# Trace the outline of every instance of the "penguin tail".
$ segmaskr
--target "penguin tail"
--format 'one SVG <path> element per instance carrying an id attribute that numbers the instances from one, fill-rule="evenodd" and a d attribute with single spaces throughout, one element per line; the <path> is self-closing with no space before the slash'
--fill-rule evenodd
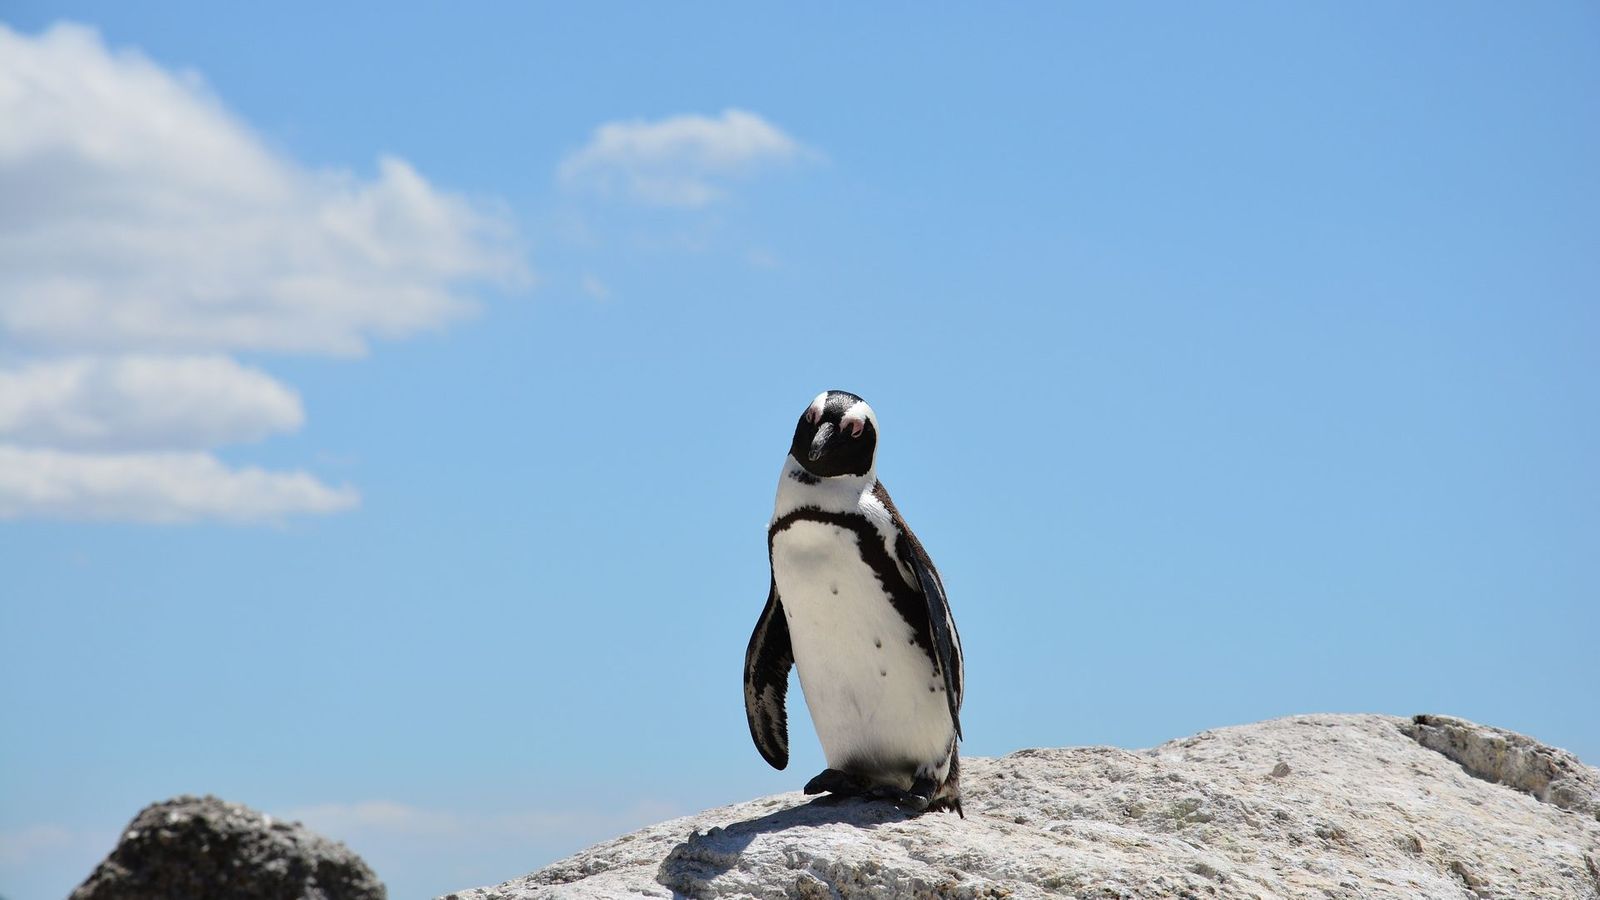
<path id="1" fill-rule="evenodd" d="M 956 745 L 952 741 L 949 770 L 947 776 L 939 786 L 928 808 L 932 810 L 954 810 L 963 820 L 965 816 L 961 801 L 960 788 L 959 758 Z"/>

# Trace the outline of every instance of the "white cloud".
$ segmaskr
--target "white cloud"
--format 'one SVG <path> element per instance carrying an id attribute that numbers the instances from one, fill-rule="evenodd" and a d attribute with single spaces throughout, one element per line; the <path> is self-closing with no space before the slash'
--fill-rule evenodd
<path id="1" fill-rule="evenodd" d="M 517 236 L 505 214 L 434 187 L 401 158 L 382 157 L 374 177 L 305 168 L 272 149 L 210 93 L 196 73 L 170 71 L 132 50 L 110 51 L 91 28 L 61 23 L 34 37 L 0 26 L 0 343 L 18 363 L 0 371 L 0 516 L 169 522 L 215 519 L 242 522 L 351 509 L 359 502 L 354 489 L 327 486 L 306 472 L 230 468 L 205 449 L 299 429 L 305 418 L 297 393 L 273 378 L 221 355 L 237 351 L 361 355 L 373 339 L 396 338 L 443 326 L 474 308 L 465 287 L 482 282 L 521 284 L 530 279 Z"/>
<path id="2" fill-rule="evenodd" d="M 403 160 L 383 158 L 373 181 L 343 173 L 306 170 L 272 152 L 209 93 L 194 74 L 175 75 L 132 51 L 111 53 L 92 30 L 63 23 L 33 38 L 0 27 L 0 217 L 0 329 L 33 346 L 102 351 L 220 351 L 243 349 L 348 354 L 363 353 L 370 337 L 397 337 L 440 326 L 472 309 L 458 285 L 476 279 L 514 280 L 526 275 L 511 227 L 504 219 L 460 197 L 436 190 Z"/>
<path id="3" fill-rule="evenodd" d="M 605 123 L 595 130 L 588 144 L 568 157 L 558 169 L 562 183 L 607 194 L 622 193 L 637 201 L 659 206 L 702 207 L 722 197 L 721 181 L 747 176 L 765 167 L 793 162 L 810 154 L 799 142 L 755 113 L 730 108 L 719 118 L 696 115 L 680 115 L 656 121 L 633 120 Z"/>
<path id="4" fill-rule="evenodd" d="M 77 357 L 42 361 L 8 371 L 0 368 L 0 439 L 24 445 L 76 449 L 124 450 L 195 449 L 259 440 L 274 432 L 295 431 L 305 418 L 297 393 L 264 373 L 224 357 L 133 356 L 113 358 Z"/>
<path id="5" fill-rule="evenodd" d="M 0 445 L 0 519 L 26 517 L 167 523 L 214 519 L 230 521 L 278 521 L 291 514 L 339 512 L 359 505 L 359 495 L 350 487 L 331 488 L 304 471 L 271 472 L 252 467 L 232 469 L 207 453 L 154 453 L 88 454 Z"/>

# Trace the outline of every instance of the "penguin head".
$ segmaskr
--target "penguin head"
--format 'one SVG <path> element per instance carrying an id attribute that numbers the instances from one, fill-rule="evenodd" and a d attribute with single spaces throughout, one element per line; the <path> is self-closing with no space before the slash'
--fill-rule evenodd
<path id="1" fill-rule="evenodd" d="M 833 390 L 818 395 L 799 418 L 789 453 L 802 468 L 813 475 L 824 477 L 867 474 L 872 470 L 877 438 L 875 414 L 869 405 L 857 395 L 845 391 Z"/>

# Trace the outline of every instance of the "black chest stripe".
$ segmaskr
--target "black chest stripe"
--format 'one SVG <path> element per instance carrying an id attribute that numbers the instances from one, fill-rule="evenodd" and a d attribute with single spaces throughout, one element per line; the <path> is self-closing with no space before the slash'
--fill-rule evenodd
<path id="1" fill-rule="evenodd" d="M 827 512 L 811 505 L 793 510 L 774 521 L 769 529 L 769 564 L 775 537 L 797 522 L 806 521 L 832 525 L 853 533 L 857 542 L 857 549 L 862 559 L 874 574 L 897 612 L 911 628 L 914 640 L 928 658 L 931 668 L 936 657 L 930 632 L 927 603 L 920 590 L 907 584 L 895 562 L 886 549 L 880 533 L 873 523 L 860 514 Z"/>

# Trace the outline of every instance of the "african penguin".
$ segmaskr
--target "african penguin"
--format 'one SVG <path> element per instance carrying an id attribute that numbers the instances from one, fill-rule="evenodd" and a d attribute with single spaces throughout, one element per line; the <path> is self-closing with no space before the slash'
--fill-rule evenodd
<path id="1" fill-rule="evenodd" d="M 874 411 L 859 397 L 841 390 L 819 394 L 800 417 L 781 475 L 768 540 L 771 581 L 769 595 L 748 646 L 744 669 L 745 706 L 752 736 L 761 755 L 778 770 L 788 765 L 785 699 L 790 665 L 798 666 L 801 686 L 829 767 L 806 784 L 804 792 L 884 798 L 914 810 L 961 809 L 957 747 L 963 680 L 962 649 L 939 574 L 876 477 L 874 458 L 878 431 Z"/>

